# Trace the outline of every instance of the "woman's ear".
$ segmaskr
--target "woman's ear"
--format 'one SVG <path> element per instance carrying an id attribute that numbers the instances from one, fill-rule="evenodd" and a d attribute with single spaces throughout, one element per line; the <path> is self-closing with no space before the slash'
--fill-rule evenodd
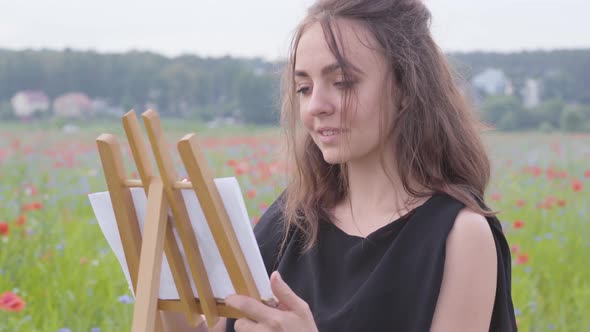
<path id="1" fill-rule="evenodd" d="M 391 89 L 393 98 L 394 105 L 397 105 L 399 110 L 403 109 L 408 106 L 408 100 L 407 96 L 400 88 L 395 82 L 389 81 L 392 85 Z"/>

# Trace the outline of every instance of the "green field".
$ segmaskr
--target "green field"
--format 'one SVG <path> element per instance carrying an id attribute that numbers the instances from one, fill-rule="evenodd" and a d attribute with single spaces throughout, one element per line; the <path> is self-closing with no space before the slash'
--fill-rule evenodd
<path id="1" fill-rule="evenodd" d="M 129 303 L 130 293 L 119 265 L 103 237 L 89 205 L 87 193 L 106 190 L 94 140 L 102 131 L 116 133 L 123 142 L 122 128 L 118 123 L 85 125 L 70 133 L 62 132 L 62 124 L 0 124 L 0 296 L 4 295 L 4 303 L 0 298 L 0 331 L 126 331 L 130 326 L 133 305 Z M 493 179 L 486 198 L 492 207 L 501 211 L 500 217 L 513 252 L 513 296 L 520 331 L 590 331 L 590 217 L 588 208 L 590 172 L 590 136 L 549 134 L 487 134 L 485 138 L 494 161 Z M 215 177 L 236 176 L 245 196 L 253 224 L 284 187 L 284 167 L 277 155 L 279 148 L 277 130 L 240 127 L 216 129 L 174 121 L 164 123 L 171 144 L 188 132 L 198 132 Z M 134 173 L 128 153 L 126 159 L 129 175 Z M 19 298 L 8 298 L 12 293 Z"/>

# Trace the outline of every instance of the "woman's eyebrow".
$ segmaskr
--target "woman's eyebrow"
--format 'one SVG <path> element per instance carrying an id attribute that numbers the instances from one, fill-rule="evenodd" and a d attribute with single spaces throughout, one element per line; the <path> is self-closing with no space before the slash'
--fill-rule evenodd
<path id="1" fill-rule="evenodd" d="M 339 70 L 342 70 L 342 65 L 338 63 L 333 63 L 323 67 L 321 71 L 321 76 L 325 76 Z M 295 77 L 299 77 L 308 78 L 309 74 L 306 72 L 302 70 L 297 70 L 297 68 L 294 72 Z M 360 69 L 350 64 L 349 66 L 356 72 L 360 74 L 364 74 Z"/>
<path id="2" fill-rule="evenodd" d="M 341 65 L 338 63 L 333 63 L 326 66 L 321 69 L 321 75 L 324 76 L 340 69 L 341 69 Z M 308 73 L 302 70 L 295 70 L 293 74 L 297 77 L 309 77 Z"/>

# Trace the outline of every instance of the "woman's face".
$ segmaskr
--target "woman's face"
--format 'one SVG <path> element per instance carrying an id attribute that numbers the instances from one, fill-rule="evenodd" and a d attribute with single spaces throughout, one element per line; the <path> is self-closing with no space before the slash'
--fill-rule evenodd
<path id="1" fill-rule="evenodd" d="M 385 106 L 384 98 L 391 95 L 391 83 L 388 83 L 388 66 L 383 55 L 366 45 L 376 45 L 373 38 L 364 27 L 352 21 L 344 20 L 336 20 L 342 39 L 339 48 L 346 59 L 357 70 L 353 70 L 349 81 L 345 81 L 341 70 L 324 37 L 323 29 L 319 23 L 312 24 L 303 34 L 297 47 L 294 77 L 300 108 L 300 119 L 315 143 L 321 151 L 326 162 L 332 164 L 363 160 L 378 155 L 380 115 L 384 106 L 388 107 L 387 111 L 393 111 L 392 106 Z M 351 97 L 349 109 L 345 109 L 343 97 L 345 90 Z M 341 120 L 344 112 L 347 112 L 347 122 L 341 125 Z M 385 131 L 390 126 L 384 126 Z"/>

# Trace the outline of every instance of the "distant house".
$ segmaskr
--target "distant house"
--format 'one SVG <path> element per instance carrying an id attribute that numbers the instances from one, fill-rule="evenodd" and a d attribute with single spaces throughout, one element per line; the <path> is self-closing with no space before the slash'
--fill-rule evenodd
<path id="1" fill-rule="evenodd" d="M 16 116 L 20 118 L 27 118 L 32 116 L 36 112 L 48 112 L 50 104 L 50 100 L 44 92 L 40 91 L 20 91 L 14 95 L 11 99 L 11 104 Z"/>
<path id="2" fill-rule="evenodd" d="M 56 116 L 67 118 L 81 118 L 86 116 L 90 114 L 93 110 L 93 105 L 91 100 L 86 94 L 78 92 L 70 92 L 72 93 L 67 93 L 56 98 L 53 103 L 53 111 Z"/>
<path id="3" fill-rule="evenodd" d="M 488 95 L 510 95 L 513 93 L 513 89 L 512 84 L 503 71 L 498 69 L 492 68 L 488 68 L 473 78 L 472 83 L 474 86 Z"/>
<path id="4" fill-rule="evenodd" d="M 530 109 L 535 107 L 539 105 L 541 97 L 541 89 L 539 81 L 535 79 L 527 79 L 524 86 L 522 90 L 523 103 L 525 108 Z"/>

